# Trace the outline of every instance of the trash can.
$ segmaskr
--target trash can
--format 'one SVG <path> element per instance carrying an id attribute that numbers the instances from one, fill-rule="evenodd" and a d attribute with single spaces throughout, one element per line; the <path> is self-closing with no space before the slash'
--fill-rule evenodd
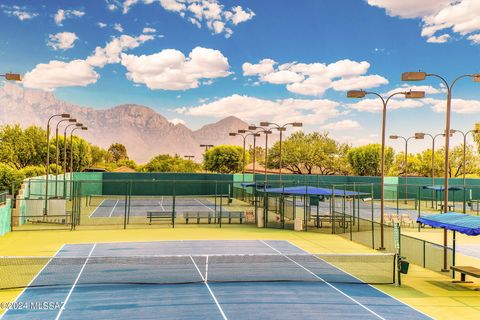
<path id="1" fill-rule="evenodd" d="M 404 274 L 408 274 L 409 266 L 409 262 L 406 260 L 401 260 L 399 261 L 400 267 L 399 265 L 400 271 L 400 273 Z"/>
<path id="2" fill-rule="evenodd" d="M 297 231 L 302 231 L 304 230 L 303 219 L 301 218 L 296 218 L 294 224 L 294 230 Z"/>

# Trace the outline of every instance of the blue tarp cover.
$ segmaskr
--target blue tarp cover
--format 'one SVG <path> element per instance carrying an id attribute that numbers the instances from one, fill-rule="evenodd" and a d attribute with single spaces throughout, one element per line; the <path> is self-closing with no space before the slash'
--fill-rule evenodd
<path id="1" fill-rule="evenodd" d="M 434 227 L 444 228 L 450 230 L 457 231 L 461 233 L 469 235 L 474 236 L 480 235 L 480 217 L 461 213 L 451 212 L 446 213 L 427 215 L 417 218 L 417 222 Z"/>
<path id="2" fill-rule="evenodd" d="M 428 189 L 438 191 L 442 191 L 444 190 L 444 186 L 442 185 L 431 185 L 429 186 L 423 186 L 423 189 Z M 457 191 L 466 189 L 468 189 L 461 186 L 449 186 L 448 190 L 451 191 Z"/>
<path id="3" fill-rule="evenodd" d="M 264 183 L 254 182 L 247 182 L 239 184 L 243 187 L 262 187 L 262 188 L 264 187 Z M 267 185 L 267 188 L 271 186 Z"/>
<path id="4" fill-rule="evenodd" d="M 268 193 L 280 193 L 287 194 L 306 195 L 329 196 L 335 195 L 336 196 L 340 196 L 369 195 L 365 193 L 336 189 L 322 188 L 309 186 L 295 186 L 297 187 L 274 188 L 267 188 L 266 191 Z M 262 189 L 258 191 L 263 191 Z"/>

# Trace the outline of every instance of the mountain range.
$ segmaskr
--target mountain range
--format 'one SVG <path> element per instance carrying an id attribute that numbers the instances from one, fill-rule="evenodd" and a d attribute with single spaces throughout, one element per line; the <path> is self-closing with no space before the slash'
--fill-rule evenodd
<path id="1" fill-rule="evenodd" d="M 105 148 L 116 142 L 124 144 L 127 149 L 129 157 L 139 163 L 145 163 L 155 155 L 164 154 L 194 155 L 196 161 L 201 161 L 204 150 L 199 144 L 226 144 L 241 145 L 244 141 L 239 137 L 230 137 L 228 132 L 235 132 L 239 129 L 246 129 L 249 124 L 231 115 L 215 123 L 206 125 L 197 130 L 192 130 L 182 124 L 174 124 L 168 121 L 165 117 L 148 107 L 134 104 L 125 104 L 106 109 L 97 109 L 79 106 L 57 99 L 52 92 L 27 89 L 15 84 L 6 83 L 0 89 L 0 125 L 19 123 L 23 127 L 34 125 L 46 127 L 49 116 L 60 113 L 69 113 L 74 117 L 85 123 L 88 127 L 87 131 L 75 131 L 80 135 L 95 145 Z"/>

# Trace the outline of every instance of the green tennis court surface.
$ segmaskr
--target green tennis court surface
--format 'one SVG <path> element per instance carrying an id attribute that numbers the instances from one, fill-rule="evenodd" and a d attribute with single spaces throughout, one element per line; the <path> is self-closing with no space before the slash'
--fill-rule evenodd
<path id="1" fill-rule="evenodd" d="M 26 287 L 16 301 L 17 305 L 30 306 L 22 309 L 9 309 L 1 319 L 355 319 L 429 319 L 424 315 L 364 282 L 388 283 L 393 281 L 392 257 L 388 255 L 311 255 L 286 241 L 222 241 L 208 240 L 204 241 L 179 241 L 108 243 L 65 245 L 53 257 L 4 257 L 0 259 L 2 289 Z M 52 308 L 31 308 L 45 302 L 51 304 Z M 356 270 L 340 270 L 356 264 Z"/>

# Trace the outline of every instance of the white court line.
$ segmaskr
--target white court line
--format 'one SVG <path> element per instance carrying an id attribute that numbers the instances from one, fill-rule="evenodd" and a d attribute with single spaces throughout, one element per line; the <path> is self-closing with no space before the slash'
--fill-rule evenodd
<path id="1" fill-rule="evenodd" d="M 119 201 L 120 200 L 117 200 L 108 217 L 111 217 Z"/>
<path id="2" fill-rule="evenodd" d="M 164 199 L 162 195 L 161 199 L 160 203 L 159 201 L 160 206 L 162 209 L 162 211 L 166 211 L 164 207 L 163 206 L 163 201 Z"/>
<path id="3" fill-rule="evenodd" d="M 204 204 L 197 199 L 194 200 L 197 202 L 208 209 L 214 212 L 215 210 Z"/>
<path id="4" fill-rule="evenodd" d="M 428 318 L 432 319 L 432 317 L 421 311 L 413 307 L 391 295 L 367 283 L 364 283 L 373 289 L 381 293 L 406 306 L 414 310 L 427 317 Z M 363 282 L 362 280 L 342 269 L 337 266 L 335 266 L 322 259 L 318 257 L 317 257 L 313 254 L 316 258 L 347 274 L 356 279 Z M 304 250 L 292 243 L 288 240 L 285 241 L 288 242 L 288 243 L 306 253 L 311 254 Z M 359 253 L 360 256 L 363 253 Z M 373 256 L 376 253 L 372 253 Z"/>
<path id="5" fill-rule="evenodd" d="M 59 312 L 56 317 L 55 320 L 58 320 L 60 317 L 67 304 L 68 300 L 69 300 L 72 293 L 79 280 L 82 273 L 87 264 L 87 263 L 93 252 L 97 244 L 95 243 L 94 243 L 79 273 L 68 293 L 67 297 L 66 297 L 62 306 L 59 311 Z"/>
<path id="6" fill-rule="evenodd" d="M 207 282 L 207 280 L 202 274 L 200 270 L 194 260 L 192 256 L 189 257 L 197 270 L 209 292 L 218 308 L 224 320 L 228 320 L 228 319 L 225 314 L 217 299 L 214 294 L 209 285 Z M 207 263 L 208 263 L 208 256 L 207 258 Z M 208 268 L 208 264 L 207 264 L 207 268 Z"/>
<path id="7" fill-rule="evenodd" d="M 64 247 L 65 245 L 64 243 L 56 252 L 54 256 L 52 256 L 49 260 L 40 270 L 29 283 L 21 292 L 15 299 L 14 302 L 17 302 L 18 300 L 31 285 L 38 277 L 43 271 L 58 254 Z M 0 314 L 0 319 L 1 319 L 7 314 L 10 309 L 6 309 L 4 313 L 1 316 Z"/>
<path id="8" fill-rule="evenodd" d="M 89 216 L 90 219 L 100 207 L 102 207 L 103 204 L 106 199 L 104 199 L 95 209 Z"/>
<path id="9" fill-rule="evenodd" d="M 386 319 L 376 313 L 372 310 L 344 292 L 317 275 L 313 272 L 299 263 L 287 256 L 264 241 L 260 240 L 264 244 L 285 257 L 306 271 L 332 288 L 341 294 L 357 304 L 372 314 L 380 319 L 386 320 Z"/>

